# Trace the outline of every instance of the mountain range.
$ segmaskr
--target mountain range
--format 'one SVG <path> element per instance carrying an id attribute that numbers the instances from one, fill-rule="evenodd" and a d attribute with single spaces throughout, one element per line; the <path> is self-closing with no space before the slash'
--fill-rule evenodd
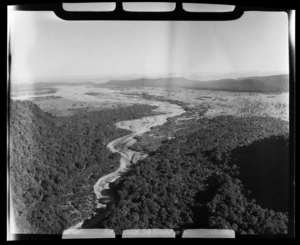
<path id="1" fill-rule="evenodd" d="M 150 78 L 143 78 L 131 80 L 112 80 L 104 84 L 104 86 L 113 87 L 178 87 L 196 89 L 218 90 L 238 92 L 267 92 L 274 93 L 289 92 L 289 75 L 285 74 L 281 75 L 264 76 L 256 77 L 251 77 L 232 79 L 222 79 L 218 80 L 204 81 L 190 80 L 182 77 L 162 78 L 148 79 Z"/>

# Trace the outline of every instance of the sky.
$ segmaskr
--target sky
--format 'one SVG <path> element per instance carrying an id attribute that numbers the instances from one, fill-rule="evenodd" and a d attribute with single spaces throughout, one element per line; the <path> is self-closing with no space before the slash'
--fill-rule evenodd
<path id="1" fill-rule="evenodd" d="M 163 76 L 176 76 L 194 74 L 261 74 L 267 73 L 269 74 L 288 73 L 288 18 L 285 13 L 269 12 L 247 12 L 240 19 L 231 21 L 201 21 L 69 21 L 61 20 L 53 12 L 35 12 L 13 11 L 9 16 L 11 35 L 11 44 L 12 66 L 11 81 L 16 84 L 36 82 L 47 82 L 57 79 L 87 79 L 95 77 L 123 77 L 135 75 L 140 77 Z"/>

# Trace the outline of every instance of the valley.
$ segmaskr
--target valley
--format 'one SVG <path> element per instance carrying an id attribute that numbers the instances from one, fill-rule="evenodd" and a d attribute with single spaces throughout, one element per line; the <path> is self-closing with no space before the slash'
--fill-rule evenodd
<path id="1" fill-rule="evenodd" d="M 119 232 L 126 228 L 173 228 L 178 232 L 187 227 L 229 227 L 241 234 L 280 233 L 287 234 L 287 204 L 282 204 L 286 209 L 276 209 L 269 223 L 273 228 L 264 228 L 263 220 L 255 227 L 251 220 L 245 225 L 231 217 L 219 222 L 210 211 L 214 202 L 214 191 L 210 191 L 210 198 L 198 199 L 213 187 L 218 177 L 223 184 L 235 183 L 230 188 L 243 189 L 244 180 L 247 188 L 255 189 L 245 175 L 241 160 L 232 161 L 238 149 L 274 137 L 289 137 L 289 94 L 285 92 L 252 92 L 238 91 L 206 90 L 178 87 L 117 87 L 99 86 L 91 83 L 87 87 L 82 84 L 74 85 L 57 85 L 38 92 L 12 92 L 12 105 L 18 105 L 14 111 L 15 115 L 20 114 L 19 108 L 25 107 L 27 119 L 20 124 L 20 119 L 13 119 L 12 131 L 14 136 L 11 141 L 13 181 L 18 177 L 17 168 L 20 159 L 25 159 L 30 164 L 37 162 L 36 153 L 42 155 L 47 151 L 53 152 L 55 144 L 57 157 L 51 161 L 49 156 L 37 161 L 42 165 L 38 168 L 57 168 L 53 161 L 67 168 L 65 177 L 51 170 L 48 175 L 37 177 L 35 181 L 31 180 L 24 186 L 14 186 L 15 192 L 25 198 L 15 202 L 15 217 L 23 227 L 20 231 L 27 233 L 35 227 L 36 232 L 60 233 L 62 229 L 86 227 L 99 227 L 112 228 Z M 256 207 L 247 193 L 241 190 L 238 198 L 243 202 L 237 208 L 248 208 L 256 212 L 269 212 L 271 199 L 263 201 L 255 190 L 253 198 L 260 201 Z M 55 126 L 51 129 L 72 142 L 67 144 L 57 140 L 54 132 L 44 132 L 53 143 L 37 151 L 36 132 L 45 127 L 50 127 L 49 121 Z M 71 153 L 77 151 L 79 155 L 68 160 L 73 166 L 73 170 L 62 162 L 64 151 Z M 51 210 L 52 228 L 42 222 L 48 216 L 41 210 L 56 202 Z M 39 125 L 40 118 L 45 118 L 43 124 L 36 128 L 31 126 L 27 134 L 21 133 L 28 119 L 36 122 L 32 125 Z M 21 207 L 27 206 L 30 194 L 33 206 L 37 211 L 29 209 L 24 213 L 19 211 Z M 28 141 L 33 143 L 29 149 L 30 157 L 19 144 Z M 288 171 L 288 160 L 285 156 L 281 162 L 286 162 L 281 171 Z M 28 177 L 34 175 L 36 170 L 28 166 Z M 69 180 L 60 187 L 55 187 L 66 178 Z M 173 207 L 164 207 L 169 202 L 177 204 Z M 268 150 L 270 155 L 274 154 L 277 150 L 272 148 Z M 62 143 L 63 147 L 71 150 L 58 150 Z M 282 175 L 283 181 L 288 182 L 286 175 Z M 40 191 L 37 183 L 44 183 Z M 47 185 L 46 178 L 54 180 Z M 35 199 L 43 201 L 39 204 L 35 204 Z M 160 183 L 161 188 L 157 189 L 156 183 Z M 119 224 L 113 220 L 123 220 Z M 236 178 L 243 182 L 234 182 Z M 76 140 L 77 147 L 72 146 Z M 265 160 L 260 159 L 263 165 Z M 223 188 L 221 183 L 218 188 Z"/>

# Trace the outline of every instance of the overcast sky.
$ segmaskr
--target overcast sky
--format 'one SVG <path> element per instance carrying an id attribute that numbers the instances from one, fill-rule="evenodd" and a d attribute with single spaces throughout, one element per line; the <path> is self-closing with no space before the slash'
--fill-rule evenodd
<path id="1" fill-rule="evenodd" d="M 288 19 L 286 14 L 282 13 L 253 12 L 245 13 L 240 19 L 232 21 L 196 22 L 177 22 L 149 21 L 142 22 L 124 21 L 99 22 L 95 21 L 63 21 L 50 12 L 27 12 L 15 11 L 10 15 L 12 46 L 12 83 L 23 83 L 41 81 L 51 81 L 52 78 L 77 77 L 81 78 L 95 76 L 119 76 L 135 74 L 142 76 L 177 74 L 202 73 L 230 73 L 234 72 L 249 73 L 253 72 L 282 73 L 288 73 Z"/>

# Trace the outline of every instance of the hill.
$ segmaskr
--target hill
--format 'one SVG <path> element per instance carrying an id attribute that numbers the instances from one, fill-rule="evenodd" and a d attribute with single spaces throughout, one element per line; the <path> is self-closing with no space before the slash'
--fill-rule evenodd
<path id="1" fill-rule="evenodd" d="M 130 86 L 139 87 L 174 87 L 197 86 L 196 81 L 189 80 L 181 77 L 175 77 L 171 78 L 160 78 L 152 79 L 144 78 L 132 80 L 112 80 L 105 84 L 111 86 L 126 87 Z"/>
<path id="2" fill-rule="evenodd" d="M 150 79 L 144 78 L 132 80 L 112 80 L 105 84 L 106 86 L 119 87 L 177 87 L 197 89 L 221 90 L 225 91 L 244 92 L 252 92 L 275 93 L 289 92 L 289 75 L 271 75 L 273 76 L 251 77 L 235 79 L 226 79 L 206 81 L 202 81 L 190 80 L 182 77 Z"/>
<path id="3" fill-rule="evenodd" d="M 18 233 L 53 234 L 60 234 L 62 230 L 87 217 L 92 212 L 95 199 L 93 192 L 93 186 L 98 178 L 113 171 L 119 167 L 119 154 L 112 154 L 106 146 L 109 141 L 127 134 L 126 130 L 116 129 L 114 125 L 118 120 L 127 120 L 139 118 L 149 114 L 154 107 L 145 105 L 135 105 L 121 109 L 97 111 L 77 114 L 67 117 L 57 117 L 45 112 L 32 102 L 26 101 L 16 101 L 10 100 L 10 118 L 9 167 L 12 205 Z M 69 201 L 64 201 L 67 195 Z M 94 200 L 89 200 L 88 196 Z"/>

